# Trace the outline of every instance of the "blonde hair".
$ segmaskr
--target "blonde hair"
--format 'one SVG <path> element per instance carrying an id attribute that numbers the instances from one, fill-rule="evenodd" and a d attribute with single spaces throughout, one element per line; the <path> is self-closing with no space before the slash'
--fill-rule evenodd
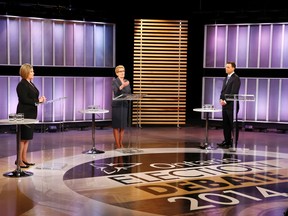
<path id="1" fill-rule="evenodd" d="M 22 64 L 19 71 L 20 76 L 24 79 L 27 79 L 30 73 L 31 69 L 33 69 L 33 66 L 31 64 L 25 63 L 26 64 Z"/>
<path id="2" fill-rule="evenodd" d="M 122 65 L 118 65 L 117 67 L 116 65 L 115 71 L 116 75 L 120 69 L 124 69 L 125 72 L 125 67 Z"/>

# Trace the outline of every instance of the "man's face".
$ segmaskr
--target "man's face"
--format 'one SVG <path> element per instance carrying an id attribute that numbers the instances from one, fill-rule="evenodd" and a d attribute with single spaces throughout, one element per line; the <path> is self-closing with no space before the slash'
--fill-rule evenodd
<path id="1" fill-rule="evenodd" d="M 234 71 L 234 69 L 231 64 L 226 64 L 226 65 L 225 69 L 227 74 L 229 75 L 230 74 Z"/>

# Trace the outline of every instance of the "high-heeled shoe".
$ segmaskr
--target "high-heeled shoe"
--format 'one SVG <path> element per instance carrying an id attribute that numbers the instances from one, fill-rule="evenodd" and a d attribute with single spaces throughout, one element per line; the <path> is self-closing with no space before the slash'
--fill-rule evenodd
<path id="1" fill-rule="evenodd" d="M 29 168 L 29 165 L 20 165 L 20 168 Z M 17 165 L 17 161 L 15 161 L 15 165 Z"/>
<path id="2" fill-rule="evenodd" d="M 35 164 L 36 163 L 31 163 L 23 161 L 24 164 L 30 166 L 34 166 Z"/>

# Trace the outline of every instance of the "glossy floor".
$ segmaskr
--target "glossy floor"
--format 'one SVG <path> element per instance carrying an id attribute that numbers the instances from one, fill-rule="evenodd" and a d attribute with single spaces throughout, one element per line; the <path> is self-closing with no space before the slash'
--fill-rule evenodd
<path id="1" fill-rule="evenodd" d="M 60 216 L 81 215 L 90 216 L 133 215 L 137 216 L 152 215 L 206 215 L 253 216 L 257 215 L 266 216 L 282 216 L 288 208 L 288 155 L 287 134 L 276 131 L 264 132 L 255 132 L 241 131 L 237 150 L 216 148 L 211 150 L 199 149 L 200 144 L 205 140 L 205 129 L 201 127 L 153 127 L 133 128 L 125 132 L 125 149 L 114 149 L 112 128 L 96 129 L 96 142 L 95 149 L 105 151 L 99 154 L 89 154 L 89 150 L 94 150 L 91 128 L 52 133 L 35 133 L 34 138 L 29 147 L 29 159 L 37 164 L 24 170 L 33 173 L 29 177 L 6 177 L 5 174 L 15 171 L 16 145 L 15 133 L 1 133 L 0 158 L 1 170 L 3 174 L 0 178 L 0 200 L 1 208 L 0 215 L 10 216 L 19 215 L 28 216 L 33 215 L 55 215 Z M 209 129 L 209 144 L 216 147 L 215 143 L 222 142 L 222 129 Z"/>

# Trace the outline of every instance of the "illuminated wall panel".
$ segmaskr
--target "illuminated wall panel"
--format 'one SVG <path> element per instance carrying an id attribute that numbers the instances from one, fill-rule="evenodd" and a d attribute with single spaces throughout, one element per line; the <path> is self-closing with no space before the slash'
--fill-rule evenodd
<path id="1" fill-rule="evenodd" d="M 259 24 L 213 24 L 205 25 L 204 53 L 203 64 L 203 68 L 224 68 L 226 61 L 235 61 L 238 68 L 288 68 L 288 23 L 269 23 Z"/>
<path id="2" fill-rule="evenodd" d="M 56 20 L 37 18 L 32 18 L 5 16 L 0 16 L 0 43 L 1 47 L 0 52 L 0 64 L 5 65 L 20 65 L 24 63 L 30 63 L 36 66 L 64 66 L 87 67 L 114 67 L 115 63 L 115 24 L 107 23 L 86 22 L 76 21 Z"/>

